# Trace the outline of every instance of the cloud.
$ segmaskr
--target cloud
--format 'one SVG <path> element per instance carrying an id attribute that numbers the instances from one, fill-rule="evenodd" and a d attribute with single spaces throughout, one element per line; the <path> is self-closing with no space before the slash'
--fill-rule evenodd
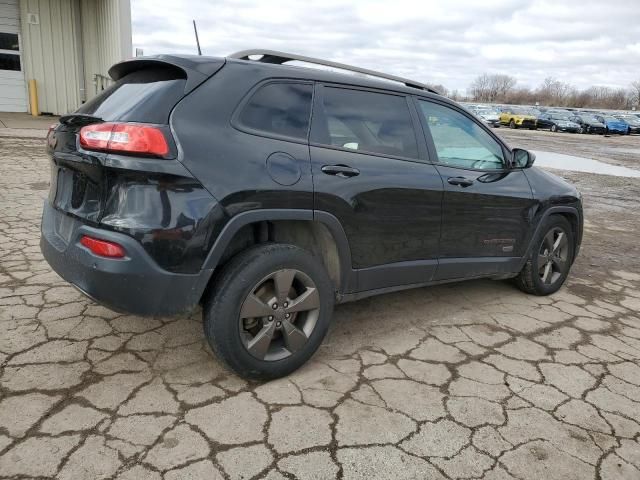
<path id="1" fill-rule="evenodd" d="M 552 76 L 583 89 L 594 84 L 626 88 L 631 81 L 640 79 L 640 7 L 636 0 L 620 0 L 613 5 L 601 0 L 562 1 L 532 0 L 525 2 L 518 0 L 459 0 L 454 3 L 438 1 L 313 1 L 189 0 L 133 0 L 132 5 L 134 47 L 142 47 L 146 55 L 165 53 L 196 53 L 191 20 L 196 18 L 203 54 L 219 56 L 250 48 L 269 48 L 325 58 L 408 77 L 427 83 L 441 83 L 451 89 L 465 90 L 474 78 L 481 73 L 505 73 L 516 77 L 520 86 L 536 87 L 545 77 Z"/>

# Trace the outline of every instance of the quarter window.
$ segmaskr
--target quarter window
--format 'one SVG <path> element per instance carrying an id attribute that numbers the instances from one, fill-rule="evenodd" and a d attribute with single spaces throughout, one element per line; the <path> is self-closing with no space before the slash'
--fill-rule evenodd
<path id="1" fill-rule="evenodd" d="M 306 139 L 308 130 L 312 95 L 312 85 L 295 83 L 270 83 L 260 88 L 243 108 L 239 116 L 239 123 L 250 129 L 272 134 L 300 139 Z"/>
<path id="2" fill-rule="evenodd" d="M 437 154 L 439 163 L 455 167 L 492 170 L 497 169 L 502 169 L 504 165 L 504 158 L 502 149 L 499 143 L 478 124 L 460 112 L 436 103 L 420 100 L 420 108 L 432 137 Z"/>
<path id="3" fill-rule="evenodd" d="M 416 137 L 405 97 L 357 90 L 331 87 L 323 87 L 323 98 L 324 121 L 319 118 L 321 128 L 314 127 L 314 142 L 358 151 L 413 158 L 418 158 Z"/>

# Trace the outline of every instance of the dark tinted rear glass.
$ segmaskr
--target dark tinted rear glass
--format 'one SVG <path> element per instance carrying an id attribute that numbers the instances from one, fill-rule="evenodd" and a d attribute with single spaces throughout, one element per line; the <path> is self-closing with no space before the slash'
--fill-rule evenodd
<path id="1" fill-rule="evenodd" d="M 78 112 L 93 115 L 107 121 L 129 121 L 162 124 L 168 123 L 169 114 L 174 106 L 184 95 L 184 88 L 186 81 L 184 73 L 179 70 L 170 68 L 164 69 L 153 68 L 135 71 L 128 74 L 77 110 Z"/>
<path id="2" fill-rule="evenodd" d="M 327 123 L 313 132 L 319 138 L 313 138 L 314 142 L 360 151 L 412 158 L 418 158 L 416 137 L 406 99 L 400 96 L 340 88 L 327 87 L 323 89 L 324 122 Z"/>
<path id="3" fill-rule="evenodd" d="M 273 134 L 300 139 L 306 139 L 309 125 L 312 94 L 312 85 L 296 83 L 270 83 L 260 88 L 251 98 L 241 111 L 239 118 L 240 124 L 251 129 Z"/>

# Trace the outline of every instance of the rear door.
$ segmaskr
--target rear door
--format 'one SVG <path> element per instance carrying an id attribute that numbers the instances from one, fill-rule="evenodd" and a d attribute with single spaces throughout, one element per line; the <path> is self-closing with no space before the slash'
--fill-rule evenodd
<path id="1" fill-rule="evenodd" d="M 314 210 L 327 212 L 337 217 L 345 230 L 351 251 L 353 267 L 358 270 L 358 290 L 362 291 L 399 285 L 431 281 L 436 268 L 441 216 L 442 182 L 437 170 L 427 162 L 426 148 L 414 107 L 405 95 L 334 85 L 317 85 L 310 140 L 310 150 L 314 187 Z"/>
<path id="2" fill-rule="evenodd" d="M 534 205 L 531 189 L 522 169 L 509 169 L 505 160 L 508 151 L 489 130 L 462 109 L 425 99 L 418 99 L 417 103 L 431 155 L 443 180 L 444 192 L 440 249 L 440 263 L 435 280 L 470 277 L 509 272 L 524 253 L 530 227 L 531 209 Z"/>

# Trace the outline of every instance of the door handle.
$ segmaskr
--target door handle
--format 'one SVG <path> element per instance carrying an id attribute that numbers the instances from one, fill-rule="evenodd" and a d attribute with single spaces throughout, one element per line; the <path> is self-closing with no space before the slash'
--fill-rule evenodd
<path id="1" fill-rule="evenodd" d="M 354 168 L 344 165 L 339 164 L 337 165 L 326 165 L 321 168 L 321 171 L 326 174 L 331 175 L 337 176 L 343 178 L 347 178 L 359 175 L 360 171 L 358 169 Z"/>
<path id="2" fill-rule="evenodd" d="M 466 187 L 470 186 L 474 183 L 473 180 L 463 177 L 451 177 L 449 178 L 448 179 L 448 183 L 452 185 L 458 185 L 456 186 Z"/>

